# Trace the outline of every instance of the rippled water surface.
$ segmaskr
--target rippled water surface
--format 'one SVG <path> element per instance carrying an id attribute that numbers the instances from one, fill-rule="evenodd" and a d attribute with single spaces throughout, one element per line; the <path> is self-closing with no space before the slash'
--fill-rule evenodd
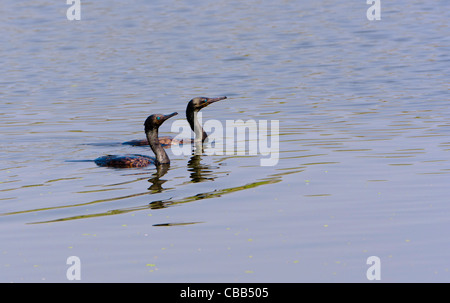
<path id="1" fill-rule="evenodd" d="M 449 38 L 449 1 L 381 1 L 381 21 L 367 21 L 367 1 L 142 1 L 82 1 L 80 22 L 66 20 L 67 1 L 2 1 L 0 80 L 1 153 L 0 208 L 0 282 L 65 282 L 68 256 L 80 257 L 82 282 L 367 282 L 367 257 L 376 256 L 381 260 L 381 282 L 449 282 L 450 167 Z M 169 169 L 115 169 L 98 167 L 92 162 L 81 162 L 107 154 L 138 153 L 152 155 L 149 147 L 136 147 L 119 144 L 125 141 L 144 138 L 143 122 L 149 114 L 180 112 L 159 129 L 162 135 L 173 135 L 171 123 L 183 119 L 187 101 L 196 96 L 223 96 L 229 97 L 202 110 L 203 120 L 215 119 L 225 125 L 225 120 L 279 121 L 279 162 L 273 166 L 260 166 L 261 155 L 177 155 L 167 149 L 172 162 Z"/>

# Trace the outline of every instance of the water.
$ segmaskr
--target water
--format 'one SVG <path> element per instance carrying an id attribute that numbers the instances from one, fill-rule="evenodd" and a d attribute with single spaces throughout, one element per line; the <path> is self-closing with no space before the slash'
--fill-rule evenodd
<path id="1" fill-rule="evenodd" d="M 336 2 L 332 1 L 245 1 L 126 1 L 82 2 L 81 21 L 67 21 L 65 1 L 2 1 L 0 101 L 1 111 L 0 255 L 0 282 L 65 282 L 68 256 L 80 257 L 82 282 L 367 282 L 367 257 L 376 256 L 381 260 L 381 282 L 450 282 L 448 233 L 450 181 L 449 34 L 449 1 L 382 1 L 381 21 L 367 21 L 367 1 Z M 168 149 L 172 167 L 165 173 L 151 167 L 144 169 L 113 169 L 97 167 L 93 162 L 70 162 L 91 159 L 107 154 L 152 153 L 145 147 L 129 147 L 118 143 L 144 137 L 142 123 L 149 114 L 179 112 L 174 119 L 183 119 L 186 102 L 196 96 L 229 96 L 202 111 L 204 120 L 280 120 L 280 159 L 276 166 L 259 166 L 261 155 L 175 155 Z M 159 129 L 162 135 L 172 135 L 169 120 Z"/>

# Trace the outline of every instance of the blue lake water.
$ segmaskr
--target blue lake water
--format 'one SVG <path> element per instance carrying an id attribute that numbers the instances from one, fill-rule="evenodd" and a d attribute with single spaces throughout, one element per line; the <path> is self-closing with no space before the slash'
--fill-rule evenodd
<path id="1" fill-rule="evenodd" d="M 81 282 L 367 282 L 368 258 L 376 255 L 381 261 L 381 282 L 450 282 L 450 249 L 448 235 L 450 220 L 450 92 L 450 1 L 381 1 L 381 20 L 368 21 L 366 1 L 187 1 L 81 1 L 81 21 L 68 21 L 66 1 L 5 1 L 1 3 L 0 116 L 1 120 L 0 241 L 0 282 L 67 282 L 67 257 L 76 256 L 81 260 Z M 180 112 L 160 128 L 160 134 L 174 136 L 170 125 L 176 120 L 183 120 L 187 102 L 195 96 L 229 97 L 202 110 L 203 120 L 279 121 L 279 162 L 273 166 L 260 166 L 261 155 L 175 155 L 170 148 L 171 168 L 162 174 L 153 167 L 141 169 L 115 169 L 98 167 L 92 162 L 73 162 L 111 154 L 138 153 L 152 155 L 150 148 L 121 145 L 124 141 L 144 138 L 143 123 L 148 114 Z"/>

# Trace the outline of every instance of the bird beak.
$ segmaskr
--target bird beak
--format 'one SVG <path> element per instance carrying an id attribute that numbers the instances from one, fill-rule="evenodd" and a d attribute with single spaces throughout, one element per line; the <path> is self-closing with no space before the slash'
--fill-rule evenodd
<path id="1" fill-rule="evenodd" d="M 226 99 L 228 98 L 225 96 L 221 97 L 213 98 L 207 98 L 207 103 L 208 105 L 212 103 Z"/>
<path id="2" fill-rule="evenodd" d="M 200 108 L 203 108 L 209 105 L 218 101 L 220 101 L 228 98 L 225 96 L 222 97 L 212 98 L 205 98 L 208 100 L 204 103 L 202 103 Z"/>
<path id="3" fill-rule="evenodd" d="M 170 118 L 178 114 L 179 113 L 175 112 L 167 115 L 164 115 L 163 120 L 164 121 L 165 121 Z"/>

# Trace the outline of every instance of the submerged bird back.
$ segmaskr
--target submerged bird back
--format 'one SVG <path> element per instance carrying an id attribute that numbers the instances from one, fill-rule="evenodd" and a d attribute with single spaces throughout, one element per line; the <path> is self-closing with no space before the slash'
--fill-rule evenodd
<path id="1" fill-rule="evenodd" d="M 152 164 L 155 164 L 155 159 L 151 157 L 143 155 L 128 155 L 120 156 L 112 155 L 108 155 L 95 159 L 95 163 L 100 166 L 109 167 L 113 167 L 122 168 L 145 167 Z"/>

